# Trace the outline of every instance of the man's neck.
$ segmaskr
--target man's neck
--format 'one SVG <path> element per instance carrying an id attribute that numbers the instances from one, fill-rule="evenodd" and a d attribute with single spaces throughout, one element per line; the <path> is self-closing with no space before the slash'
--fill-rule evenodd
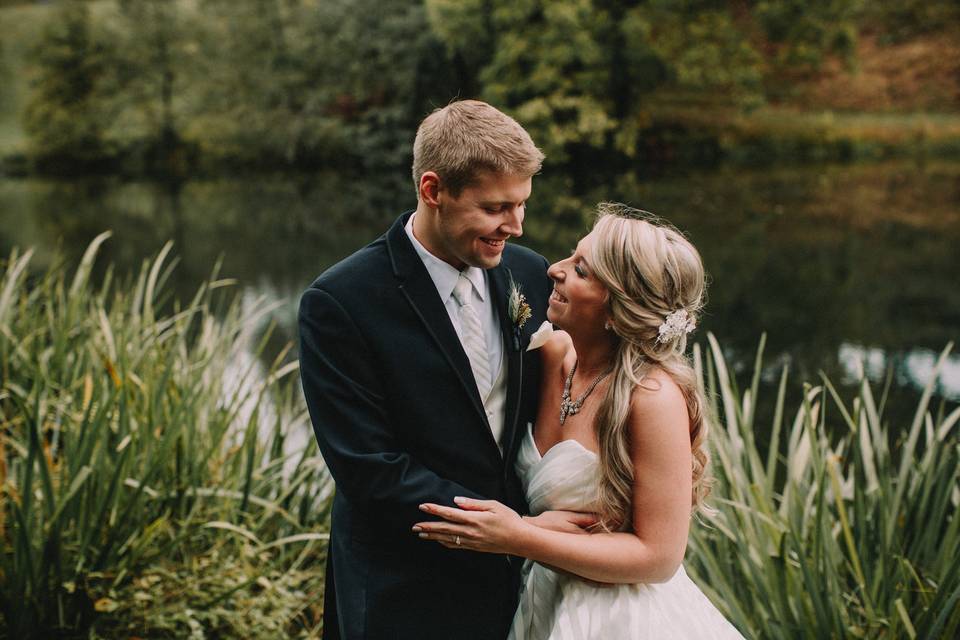
<path id="1" fill-rule="evenodd" d="M 437 244 L 434 240 L 435 235 L 434 223 L 438 212 L 427 207 L 420 201 L 415 212 L 412 227 L 412 231 L 414 236 L 426 250 L 437 259 L 447 263 L 457 270 L 463 270 L 467 265 L 454 263 L 446 258 L 438 251 Z"/>

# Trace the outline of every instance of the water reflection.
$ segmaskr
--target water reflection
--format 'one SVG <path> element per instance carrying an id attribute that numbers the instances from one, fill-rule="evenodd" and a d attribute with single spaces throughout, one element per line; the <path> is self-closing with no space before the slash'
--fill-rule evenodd
<path id="1" fill-rule="evenodd" d="M 925 349 L 915 349 L 891 355 L 876 347 L 868 348 L 858 345 L 844 343 L 840 346 L 838 357 L 844 374 L 842 381 L 847 384 L 854 384 L 864 377 L 875 383 L 881 384 L 888 371 L 892 371 L 898 384 L 902 386 L 910 386 L 919 390 L 923 389 L 933 380 L 939 353 Z M 952 354 L 946 358 L 937 377 L 936 394 L 955 401 L 960 401 L 960 355 Z"/>
<path id="2" fill-rule="evenodd" d="M 593 205 L 602 199 L 619 200 L 657 212 L 686 232 L 702 253 L 712 280 L 702 328 L 716 333 L 736 371 L 748 372 L 761 333 L 768 333 L 765 386 L 775 386 L 780 364 L 790 363 L 792 380 L 815 380 L 819 370 L 842 382 L 851 382 L 862 359 L 869 379 L 879 381 L 891 366 L 896 388 L 912 392 L 925 384 L 936 353 L 960 334 L 960 290 L 955 286 L 960 261 L 960 164 L 892 164 L 747 171 L 730 169 L 647 180 L 635 174 L 579 177 L 546 174 L 536 178 L 522 241 L 554 261 L 566 255 L 589 224 Z M 296 178 L 280 176 L 161 184 L 104 179 L 68 182 L 0 181 L 0 249 L 6 255 L 13 246 L 38 246 L 37 266 L 50 261 L 58 244 L 75 261 L 91 239 L 107 227 L 115 232 L 103 251 L 122 273 L 132 273 L 171 238 L 180 261 L 170 284 L 178 297 L 188 298 L 222 255 L 222 275 L 237 278 L 247 295 L 283 302 L 272 316 L 278 328 L 269 347 L 274 353 L 295 336 L 296 297 L 321 270 L 380 235 L 399 212 L 415 205 L 413 188 L 404 174 L 386 177 L 352 176 L 330 172 Z M 954 401 L 960 398 L 957 357 L 950 359 L 938 392 Z"/>

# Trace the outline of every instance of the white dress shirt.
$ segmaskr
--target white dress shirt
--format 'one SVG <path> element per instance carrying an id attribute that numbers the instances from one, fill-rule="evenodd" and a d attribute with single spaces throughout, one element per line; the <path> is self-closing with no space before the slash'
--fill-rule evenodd
<path id="1" fill-rule="evenodd" d="M 486 339 L 492 382 L 498 380 L 502 363 L 503 345 L 498 314 L 489 291 L 489 277 L 485 270 L 469 266 L 464 269 L 464 274 L 472 283 L 472 304 L 477 311 Z M 438 292 L 462 345 L 462 330 L 460 320 L 460 308 L 452 294 L 461 272 L 429 252 L 415 236 L 413 230 L 414 213 L 408 220 L 405 227 L 406 232 L 429 274 Z"/>

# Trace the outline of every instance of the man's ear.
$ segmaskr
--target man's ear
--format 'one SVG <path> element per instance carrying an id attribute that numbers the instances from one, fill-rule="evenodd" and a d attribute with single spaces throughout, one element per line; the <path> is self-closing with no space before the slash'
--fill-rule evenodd
<path id="1" fill-rule="evenodd" d="M 440 179 L 437 173 L 431 171 L 427 171 L 422 174 L 419 185 L 419 192 L 420 200 L 428 206 L 432 208 L 438 208 L 441 188 Z"/>

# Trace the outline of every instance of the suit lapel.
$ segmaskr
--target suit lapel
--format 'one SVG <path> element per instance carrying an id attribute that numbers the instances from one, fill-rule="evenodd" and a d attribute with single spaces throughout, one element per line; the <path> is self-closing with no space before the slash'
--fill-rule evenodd
<path id="1" fill-rule="evenodd" d="M 504 445 L 503 451 L 506 459 L 509 454 L 516 429 L 516 418 L 520 400 L 522 384 L 522 352 L 520 348 L 520 332 L 508 312 L 509 283 L 512 277 L 509 269 L 502 263 L 489 271 L 491 292 L 498 313 L 503 341 L 505 357 L 507 365 L 507 389 L 503 432 L 501 439 Z"/>
<path id="2" fill-rule="evenodd" d="M 443 354 L 470 398 L 473 406 L 490 432 L 486 414 L 476 384 L 469 361 L 442 301 L 430 276 L 409 240 L 404 227 L 410 214 L 405 214 L 396 221 L 387 234 L 386 240 L 394 272 L 399 281 L 399 288 Z M 490 441 L 496 446 L 491 433 Z"/>

